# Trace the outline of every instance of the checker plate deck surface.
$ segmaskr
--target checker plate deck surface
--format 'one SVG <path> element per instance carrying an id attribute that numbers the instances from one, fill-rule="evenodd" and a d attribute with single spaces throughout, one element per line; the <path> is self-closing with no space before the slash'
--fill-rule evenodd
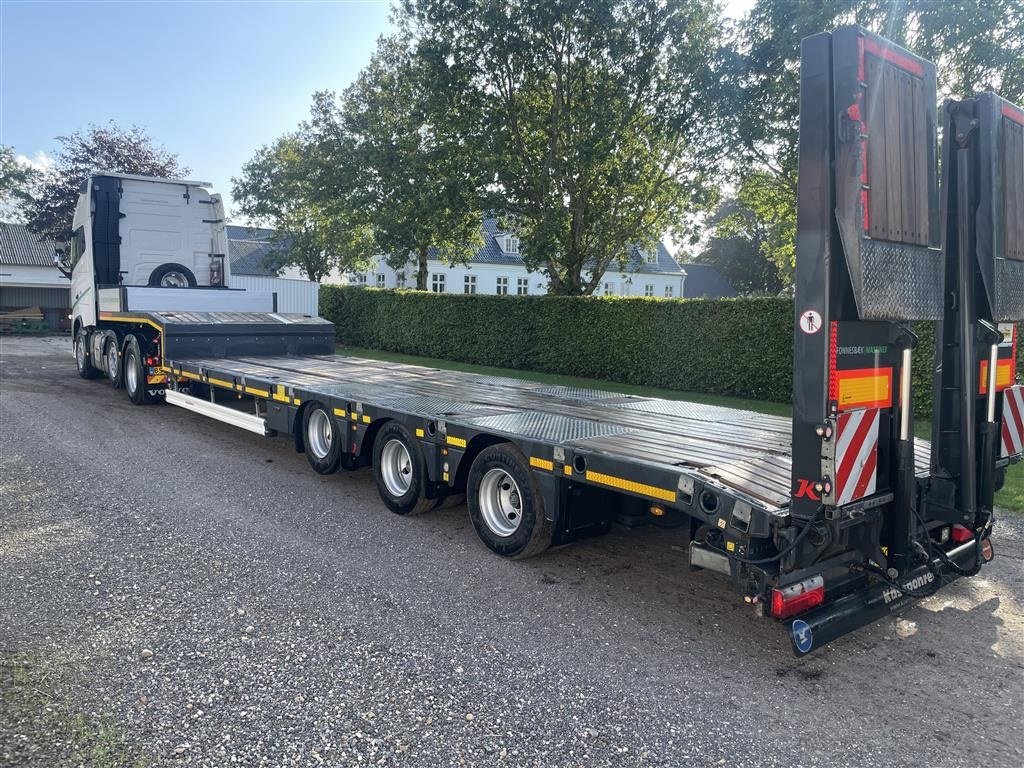
<path id="1" fill-rule="evenodd" d="M 308 357 L 264 357 L 188 360 L 190 364 L 240 377 L 252 377 L 401 412 L 412 413 L 480 430 L 592 451 L 628 463 L 665 468 L 690 468 L 729 488 L 778 508 L 788 506 L 791 465 L 790 419 L 713 405 L 660 399 L 528 381 L 341 356 L 312 356 Z M 916 441 L 917 472 L 928 474 L 929 443 Z"/>

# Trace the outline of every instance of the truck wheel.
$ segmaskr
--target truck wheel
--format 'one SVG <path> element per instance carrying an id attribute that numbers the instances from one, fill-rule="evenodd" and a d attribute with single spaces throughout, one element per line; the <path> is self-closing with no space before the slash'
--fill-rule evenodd
<path id="1" fill-rule="evenodd" d="M 167 263 L 156 268 L 151 274 L 149 281 L 149 286 L 160 287 L 181 288 L 196 287 L 197 281 L 191 270 L 184 266 L 176 263 Z"/>
<path id="2" fill-rule="evenodd" d="M 373 454 L 373 472 L 379 494 L 385 505 L 393 512 L 400 515 L 420 514 L 435 508 L 439 502 L 438 498 L 426 498 L 427 482 L 426 468 L 421 450 L 406 428 L 396 421 L 390 421 L 382 427 L 375 440 Z"/>
<path id="3" fill-rule="evenodd" d="M 87 333 L 84 328 L 78 331 L 74 340 L 74 351 L 77 371 L 79 376 L 84 379 L 93 379 L 98 377 L 100 373 L 91 363 L 88 348 L 89 339 Z"/>
<path id="4" fill-rule="evenodd" d="M 467 499 L 470 518 L 479 537 L 491 550 L 502 556 L 515 559 L 523 559 L 543 552 L 551 545 L 554 529 L 552 521 L 546 519 L 542 495 L 524 456 L 516 447 L 508 443 L 502 443 L 484 449 L 475 459 L 470 469 L 467 482 Z"/>
<path id="5" fill-rule="evenodd" d="M 344 431 L 339 428 L 327 407 L 313 400 L 303 411 L 303 431 L 306 456 L 313 470 L 320 474 L 331 474 L 337 470 L 341 461 L 342 445 L 345 435 Z"/>
<path id="6" fill-rule="evenodd" d="M 108 378 L 115 389 L 119 389 L 123 387 L 123 370 L 121 357 L 116 339 L 109 339 L 106 343 L 104 352 L 105 366 Z"/>
<path id="7" fill-rule="evenodd" d="M 123 370 L 124 384 L 131 402 L 137 405 L 144 405 L 154 403 L 158 398 L 151 394 L 147 383 L 143 356 L 138 342 L 135 336 L 129 334 L 123 357 Z"/>

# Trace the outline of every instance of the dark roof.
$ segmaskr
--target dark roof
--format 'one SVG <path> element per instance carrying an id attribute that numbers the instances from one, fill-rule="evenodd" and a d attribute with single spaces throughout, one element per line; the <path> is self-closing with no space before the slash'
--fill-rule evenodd
<path id="1" fill-rule="evenodd" d="M 499 228 L 497 220 L 492 217 L 486 217 L 483 222 L 481 233 L 484 243 L 469 263 L 488 264 L 501 264 L 523 266 L 524 260 L 521 254 L 509 254 L 504 252 L 497 240 L 497 235 L 506 233 Z M 659 273 L 682 274 L 681 268 L 662 243 L 657 242 L 657 263 L 649 263 L 644 259 L 638 246 L 629 246 L 629 260 L 622 271 L 629 273 Z M 608 271 L 615 271 L 610 267 Z"/>
<path id="2" fill-rule="evenodd" d="M 715 268 L 707 265 L 685 263 L 681 266 L 685 270 L 686 276 L 683 290 L 684 298 L 710 298 L 733 297 L 737 296 L 737 292 L 721 275 Z"/>
<path id="3" fill-rule="evenodd" d="M 235 225 L 227 224 L 225 228 L 229 240 L 244 240 L 263 241 L 272 239 L 276 231 L 270 228 L 252 227 L 241 225 Z"/>
<path id="4" fill-rule="evenodd" d="M 252 240 L 228 239 L 228 251 L 232 274 L 240 275 L 261 276 L 275 277 L 278 275 L 278 271 L 266 265 L 267 259 L 276 248 L 274 244 L 267 240 Z"/>
<path id="5" fill-rule="evenodd" d="M 25 225 L 12 223 L 0 223 L 0 264 L 15 266 L 40 266 L 53 267 L 55 248 L 54 243 L 49 240 L 40 240 L 39 236 L 30 232 Z"/>

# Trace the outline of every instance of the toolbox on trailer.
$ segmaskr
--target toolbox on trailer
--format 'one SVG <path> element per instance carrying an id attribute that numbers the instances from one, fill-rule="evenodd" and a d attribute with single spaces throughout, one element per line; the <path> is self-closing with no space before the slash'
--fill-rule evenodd
<path id="1" fill-rule="evenodd" d="M 333 326 L 321 319 L 276 313 L 263 295 L 232 291 L 223 253 L 219 199 L 195 183 L 105 176 L 88 183 L 76 214 L 73 283 L 86 308 L 74 316 L 76 363 L 82 377 L 105 375 L 138 405 L 160 400 L 262 435 L 287 435 L 319 474 L 370 465 L 384 505 L 398 514 L 421 513 L 462 495 L 479 538 L 497 554 L 518 559 L 609 528 L 616 519 L 678 528 L 688 544 L 689 566 L 721 572 L 744 601 L 785 625 L 794 653 L 803 654 L 980 569 L 992 556 L 993 496 L 1024 447 L 1024 392 L 1017 367 L 1017 326 L 1024 314 L 1024 116 L 1019 108 L 990 93 L 937 107 L 935 65 L 856 26 L 808 38 L 802 44 L 792 420 L 727 408 L 335 356 Z M 914 438 L 912 364 L 919 320 L 936 325 L 932 443 Z M 154 230 L 154 211 L 171 210 L 187 239 Z M 125 234 L 158 250 L 122 248 Z M 201 282 L 193 269 L 209 269 Z"/>

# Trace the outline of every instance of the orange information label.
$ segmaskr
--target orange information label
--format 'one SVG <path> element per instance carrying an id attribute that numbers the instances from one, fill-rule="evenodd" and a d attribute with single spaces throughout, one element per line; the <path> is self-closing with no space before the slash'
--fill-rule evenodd
<path id="1" fill-rule="evenodd" d="M 839 410 L 849 410 L 855 408 L 892 408 L 893 397 L 892 388 L 893 372 L 891 367 L 883 367 L 836 371 L 837 393 L 837 402 Z"/>
<path id="2" fill-rule="evenodd" d="M 1001 391 L 1012 384 L 1014 376 L 1014 359 L 997 359 L 996 374 L 996 390 Z M 979 381 L 979 394 L 983 395 L 987 393 L 988 373 L 989 360 L 982 360 L 980 364 Z"/>

